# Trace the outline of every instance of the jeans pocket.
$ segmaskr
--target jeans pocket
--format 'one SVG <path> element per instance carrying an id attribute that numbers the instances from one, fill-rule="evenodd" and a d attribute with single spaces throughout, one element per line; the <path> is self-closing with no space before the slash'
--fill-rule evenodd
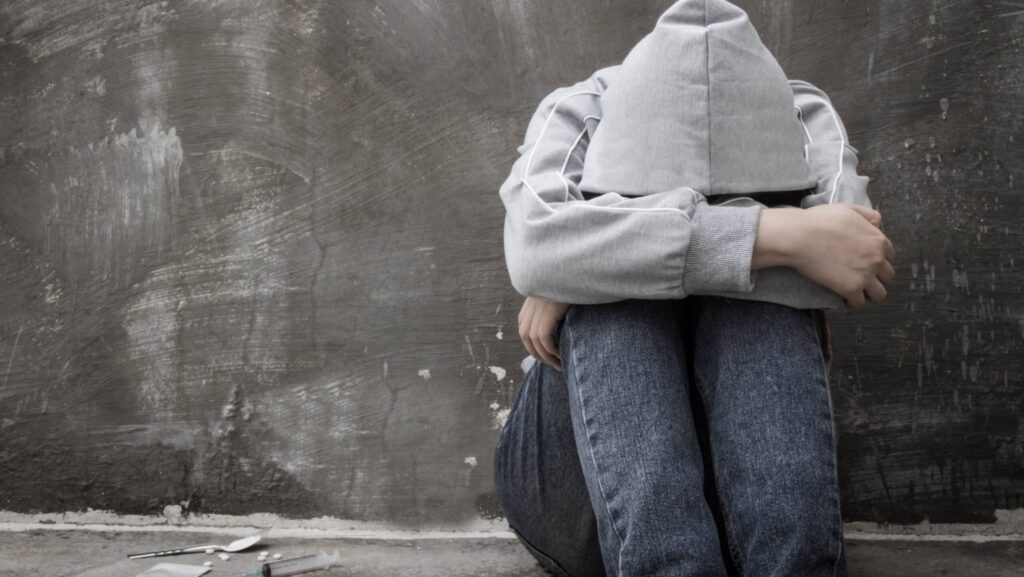
<path id="1" fill-rule="evenodd" d="M 548 573 L 560 577 L 572 577 L 559 563 L 538 549 L 531 543 L 516 529 L 510 526 L 510 528 L 518 539 L 537 561 L 540 566 Z"/>

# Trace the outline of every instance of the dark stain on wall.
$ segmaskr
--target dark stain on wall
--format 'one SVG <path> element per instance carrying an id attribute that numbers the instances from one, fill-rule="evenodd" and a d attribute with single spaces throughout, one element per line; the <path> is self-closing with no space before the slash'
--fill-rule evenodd
<path id="1" fill-rule="evenodd" d="M 0 399 L 0 508 L 16 511 L 108 510 L 152 514 L 173 503 L 190 512 L 332 516 L 412 526 L 496 518 L 490 452 L 521 375 L 515 319 L 521 300 L 508 283 L 501 242 L 502 207 L 497 194 L 539 98 L 622 58 L 672 1 L 276 1 L 10 0 L 0 7 Z M 835 357 L 831 379 L 839 424 L 844 517 L 887 522 L 994 522 L 999 510 L 1024 507 L 1023 280 L 1016 266 L 1024 243 L 1021 161 L 1024 15 L 1006 3 L 789 0 L 769 3 L 742 2 L 789 74 L 825 88 L 842 114 L 898 254 L 897 277 L 884 304 L 832 317 Z"/>

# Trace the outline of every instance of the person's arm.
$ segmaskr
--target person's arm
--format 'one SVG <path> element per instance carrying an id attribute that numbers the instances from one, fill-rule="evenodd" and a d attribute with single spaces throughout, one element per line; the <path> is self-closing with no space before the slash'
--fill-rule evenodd
<path id="1" fill-rule="evenodd" d="M 600 94 L 613 78 L 617 66 L 597 70 L 590 78 L 571 86 L 559 88 L 543 99 L 531 121 L 510 174 L 499 190 L 505 208 L 504 247 L 508 271 L 515 290 L 521 294 L 570 304 L 596 304 L 631 299 L 681 299 L 688 295 L 719 290 L 749 292 L 755 287 L 751 264 L 762 205 L 738 207 L 709 205 L 703 195 L 686 187 L 634 198 L 608 192 L 587 201 L 578 188 L 587 144 L 601 117 Z"/>
<path id="2" fill-rule="evenodd" d="M 856 149 L 851 146 L 845 127 L 829 98 L 822 90 L 807 82 L 799 80 L 791 80 L 790 85 L 794 94 L 794 104 L 807 136 L 807 158 L 819 180 L 815 191 L 801 200 L 801 209 L 820 205 L 849 202 L 873 209 L 867 190 L 870 179 L 857 173 L 858 158 Z"/>
<path id="3" fill-rule="evenodd" d="M 802 251 L 817 250 L 817 242 L 809 242 L 805 239 L 807 219 L 812 217 L 810 212 L 803 210 L 832 204 L 848 203 L 873 210 L 867 192 L 868 178 L 857 174 L 857 152 L 850 146 L 844 126 L 826 94 L 807 82 L 792 80 L 790 84 L 793 92 L 795 113 L 803 124 L 808 161 L 819 182 L 798 208 L 770 208 L 763 211 L 758 238 L 766 243 L 764 249 L 759 243 L 752 262 L 757 286 L 749 293 L 719 291 L 710 294 L 732 298 L 743 298 L 774 302 L 801 309 L 843 310 L 847 308 L 845 297 L 832 289 L 831 285 L 820 284 L 792 266 Z M 768 245 L 773 245 L 775 250 L 768 249 Z"/>

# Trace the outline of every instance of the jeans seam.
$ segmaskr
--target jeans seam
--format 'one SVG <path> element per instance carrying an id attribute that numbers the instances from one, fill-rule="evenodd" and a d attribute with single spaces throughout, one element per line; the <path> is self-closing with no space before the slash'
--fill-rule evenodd
<path id="1" fill-rule="evenodd" d="M 730 523 L 728 510 L 718 477 L 718 472 L 719 468 L 715 452 L 709 443 L 712 466 L 712 476 L 719 499 L 718 498 L 719 505 L 722 510 L 727 542 L 727 546 L 733 562 L 742 577 L 745 573 L 742 558 L 736 549 L 735 538 L 735 534 Z M 701 403 L 710 423 L 711 414 L 709 409 L 708 402 L 705 398 L 705 389 L 700 383 L 701 378 L 696 370 L 694 372 L 695 382 L 694 384 L 698 390 Z M 709 440 L 711 438 L 709 425 Z"/>
<path id="2" fill-rule="evenodd" d="M 509 407 L 509 413 L 506 417 L 505 423 L 501 427 L 498 438 L 498 442 L 496 446 L 496 451 L 502 448 L 509 426 L 512 422 L 518 410 L 520 404 L 520 400 L 528 393 L 530 371 L 532 371 L 537 368 L 536 363 L 524 374 L 523 384 L 513 397 L 512 401 Z"/>
<path id="3" fill-rule="evenodd" d="M 495 486 L 498 494 L 498 498 L 502 511 L 506 513 L 506 521 L 508 519 L 506 503 L 504 501 L 504 493 L 501 489 L 504 485 L 504 479 L 505 469 L 503 465 L 505 456 L 504 451 L 508 436 L 518 415 L 521 411 L 522 402 L 529 393 L 531 371 L 541 368 L 535 363 L 524 375 L 522 384 L 515 394 L 509 407 L 509 413 L 499 432 L 498 439 L 493 451 L 492 462 Z"/>
<path id="4" fill-rule="evenodd" d="M 519 539 L 523 542 L 526 547 L 535 557 L 538 555 L 555 566 L 562 575 L 556 574 L 548 568 L 541 565 L 545 572 L 563 577 L 572 577 L 572 575 L 555 559 L 538 548 L 530 541 L 517 529 L 510 525 L 510 528 Z"/>
<path id="5" fill-rule="evenodd" d="M 624 541 L 617 528 L 615 517 L 612 512 L 601 479 L 602 472 L 597 463 L 590 432 L 587 423 L 587 414 L 584 400 L 579 385 L 579 379 L 576 373 L 579 366 L 577 354 L 571 327 L 566 323 L 563 330 L 569 330 L 569 353 L 573 362 L 572 370 L 567 372 L 567 377 L 571 376 L 575 384 L 574 388 L 580 405 L 581 415 L 581 422 L 586 438 L 589 454 L 596 473 L 595 478 L 599 491 L 602 503 L 608 515 L 610 525 L 615 536 L 619 543 L 617 550 L 617 573 L 621 575 L 621 548 Z"/>
<path id="6" fill-rule="evenodd" d="M 833 468 L 832 486 L 834 501 L 836 505 L 836 529 L 834 533 L 837 544 L 833 569 L 833 577 L 838 573 L 843 548 L 841 502 L 838 492 L 838 439 L 834 419 L 834 410 L 827 368 L 828 366 L 824 358 L 823 347 L 819 345 L 818 350 L 825 379 L 825 392 L 829 407 L 828 421 L 832 447 L 830 452 Z M 819 323 L 825 320 L 820 317 L 815 320 L 815 332 L 820 344 L 821 335 Z"/>

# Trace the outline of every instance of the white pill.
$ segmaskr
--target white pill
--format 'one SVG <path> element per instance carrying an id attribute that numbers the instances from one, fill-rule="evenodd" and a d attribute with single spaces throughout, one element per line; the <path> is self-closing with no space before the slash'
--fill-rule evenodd
<path id="1" fill-rule="evenodd" d="M 230 555 L 229 555 L 225 553 L 222 553 L 218 554 L 218 556 L 221 560 L 225 560 L 225 561 L 230 559 Z"/>
<path id="2" fill-rule="evenodd" d="M 282 558 L 282 554 L 278 553 L 275 553 L 273 556 L 274 559 L 280 559 Z"/>
<path id="3" fill-rule="evenodd" d="M 211 567 L 213 566 L 213 562 L 211 561 L 207 561 L 202 564 L 206 567 Z"/>
<path id="4" fill-rule="evenodd" d="M 210 548 L 209 548 L 205 550 L 205 554 L 209 555 L 214 553 L 215 551 L 214 549 Z"/>

